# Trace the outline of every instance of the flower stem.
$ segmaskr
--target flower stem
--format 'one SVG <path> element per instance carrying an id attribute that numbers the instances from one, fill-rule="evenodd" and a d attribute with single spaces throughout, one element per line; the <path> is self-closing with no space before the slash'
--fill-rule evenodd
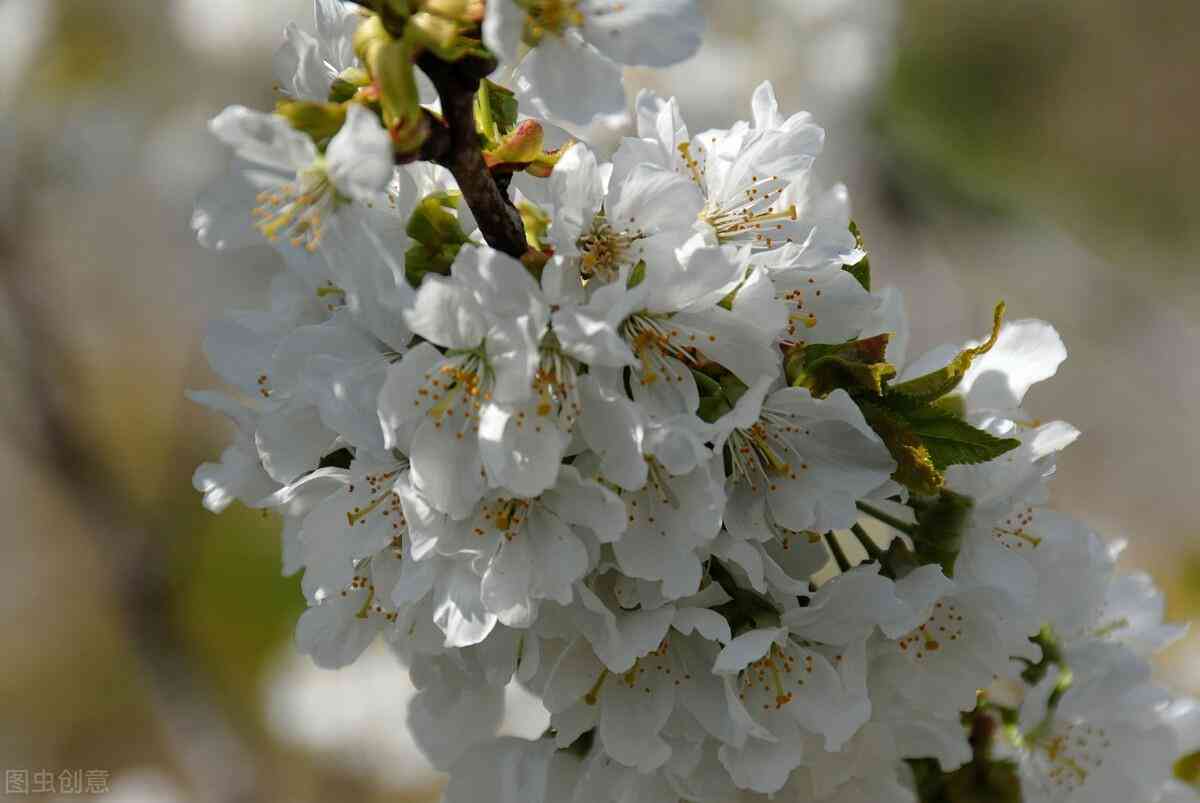
<path id="1" fill-rule="evenodd" d="M 845 573 L 851 569 L 852 565 L 845 553 L 836 535 L 832 532 L 827 532 L 824 537 L 827 544 L 841 572 Z"/>
<path id="2" fill-rule="evenodd" d="M 885 554 L 883 550 L 870 536 L 861 525 L 856 523 L 851 527 L 851 531 L 856 537 L 871 560 L 882 563 Z"/>
<path id="3" fill-rule="evenodd" d="M 914 525 L 889 514 L 862 501 L 857 501 L 856 506 L 861 512 L 891 527 L 911 536 L 914 531 Z"/>

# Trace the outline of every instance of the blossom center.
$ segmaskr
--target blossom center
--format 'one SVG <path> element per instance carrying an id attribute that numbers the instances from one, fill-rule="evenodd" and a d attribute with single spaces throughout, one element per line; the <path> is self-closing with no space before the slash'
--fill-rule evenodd
<path id="1" fill-rule="evenodd" d="M 936 602 L 927 621 L 898 640 L 897 645 L 902 653 L 920 662 L 943 649 L 946 643 L 959 641 L 963 634 L 965 618 L 956 604 L 946 600 Z"/>
<path id="2" fill-rule="evenodd" d="M 591 225 L 581 236 L 576 244 L 581 253 L 581 272 L 585 278 L 597 278 L 607 283 L 618 279 L 620 268 L 628 262 L 628 254 L 632 245 L 639 240 L 643 239 L 647 236 L 642 230 L 619 230 L 613 227 L 604 214 L 600 212 L 593 220 Z"/>
<path id="3" fill-rule="evenodd" d="M 804 471 L 808 469 L 808 465 L 787 436 L 808 435 L 808 431 L 779 416 L 764 409 L 760 419 L 748 428 L 735 429 L 730 436 L 728 446 L 734 479 L 746 483 L 754 493 L 764 489 L 774 492 L 778 489 L 778 482 L 782 480 L 796 480 L 800 477 L 796 470 Z"/>
<path id="4" fill-rule="evenodd" d="M 283 236 L 295 247 L 303 247 L 312 253 L 318 249 L 322 238 L 324 221 L 334 210 L 338 201 L 338 195 L 323 166 L 318 163 L 298 173 L 294 181 L 281 184 L 272 189 L 260 192 L 256 198 L 257 205 L 251 213 L 256 222 L 255 226 L 270 242 L 277 242 Z"/>
<path id="5" fill-rule="evenodd" d="M 472 425 L 478 430 L 478 419 L 484 403 L 491 400 L 491 389 L 493 374 L 481 349 L 457 352 L 447 352 L 448 359 L 435 369 L 425 374 L 423 386 L 417 390 L 418 398 L 415 404 L 426 407 L 425 414 L 433 419 L 435 427 L 440 429 L 445 423 L 452 423 L 456 416 L 462 420 L 459 438 L 463 438 L 463 432 Z"/>
<path id="6" fill-rule="evenodd" d="M 583 13 L 578 7 L 578 0 L 523 0 L 520 4 L 527 13 L 523 37 L 526 44 L 536 46 L 547 34 L 560 35 L 569 27 L 580 27 L 585 19 Z"/>
<path id="7" fill-rule="evenodd" d="M 533 388 L 538 397 L 537 413 L 541 418 L 557 414 L 558 425 L 565 432 L 572 431 L 575 423 L 582 412 L 582 401 L 578 393 L 576 364 L 571 358 L 563 354 L 552 331 L 548 335 L 540 350 L 540 362 L 533 381 Z"/>
<path id="8" fill-rule="evenodd" d="M 699 366 L 703 360 L 696 344 L 698 337 L 696 333 L 685 333 L 669 325 L 669 318 L 642 312 L 630 316 L 622 325 L 622 334 L 642 366 L 639 380 L 642 385 L 652 385 L 662 376 L 669 382 L 680 382 L 684 380 L 676 368 L 669 364 L 668 359 L 675 359 L 687 366 Z M 708 335 L 707 340 L 711 343 L 717 340 L 716 335 Z"/>

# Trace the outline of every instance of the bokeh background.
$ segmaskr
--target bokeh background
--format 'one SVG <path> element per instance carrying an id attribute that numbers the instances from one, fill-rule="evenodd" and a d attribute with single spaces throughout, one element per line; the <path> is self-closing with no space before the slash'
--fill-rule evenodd
<path id="1" fill-rule="evenodd" d="M 270 57 L 285 22 L 311 20 L 310 0 L 0 0 L 0 730 L 0 769 L 102 770 L 121 801 L 420 801 L 434 799 L 438 783 L 404 733 L 403 710 L 411 689 L 382 652 L 339 674 L 321 673 L 293 654 L 289 632 L 303 604 L 295 578 L 280 578 L 276 521 L 237 507 L 217 518 L 203 511 L 189 481 L 196 463 L 219 454 L 226 433 L 222 423 L 184 400 L 183 389 L 214 385 L 198 348 L 205 321 L 226 307 L 259 305 L 278 263 L 267 247 L 220 257 L 196 247 L 188 226 L 193 197 L 225 168 L 226 154 L 206 133 L 205 121 L 227 104 L 271 105 Z M 1034 415 L 1068 418 L 1085 432 L 1061 461 L 1055 501 L 1113 538 L 1129 538 L 1126 564 L 1151 571 L 1170 592 L 1170 614 L 1185 620 L 1200 610 L 1196 403 L 1200 395 L 1200 95 L 1200 5 L 1190 0 L 706 0 L 711 31 L 698 58 L 665 72 L 630 72 L 630 84 L 679 95 L 694 131 L 747 115 L 753 85 L 771 78 L 786 110 L 811 110 L 829 131 L 820 176 L 849 184 L 878 282 L 899 286 L 911 301 L 914 351 L 982 333 L 995 300 L 1006 299 L 1013 316 L 1052 319 L 1072 354 L 1055 381 L 1034 390 Z M 1200 693 L 1200 640 L 1175 646 L 1160 668 L 1165 682 Z M 535 712 L 508 723 L 514 732 L 532 735 L 542 726 Z"/>

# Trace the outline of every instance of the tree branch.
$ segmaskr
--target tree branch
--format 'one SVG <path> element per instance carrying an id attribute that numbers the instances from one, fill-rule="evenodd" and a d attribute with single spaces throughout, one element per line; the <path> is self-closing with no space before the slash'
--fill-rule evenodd
<path id="1" fill-rule="evenodd" d="M 475 122 L 474 101 L 481 79 L 494 69 L 494 61 L 468 57 L 454 63 L 444 62 L 427 52 L 417 60 L 418 65 L 432 81 L 440 97 L 444 122 L 432 121 L 432 132 L 421 151 L 421 158 L 438 163 L 451 171 L 489 246 L 518 259 L 528 250 L 524 226 L 519 213 L 504 190 L 499 185 L 484 162 Z"/>

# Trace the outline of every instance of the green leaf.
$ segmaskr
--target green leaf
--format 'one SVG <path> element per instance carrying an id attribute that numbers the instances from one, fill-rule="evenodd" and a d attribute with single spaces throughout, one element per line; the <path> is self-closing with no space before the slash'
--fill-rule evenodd
<path id="1" fill-rule="evenodd" d="M 791 386 L 808 388 L 814 396 L 823 398 L 839 387 L 852 393 L 865 391 L 875 396 L 883 395 L 887 381 L 896 375 L 896 369 L 883 358 L 891 335 L 883 334 L 836 345 L 814 344 L 799 347 L 789 354 L 786 363 Z"/>
<path id="2" fill-rule="evenodd" d="M 844 265 L 843 269 L 852 275 L 866 291 L 871 292 L 871 271 L 869 258 L 865 253 L 861 260 L 853 265 Z M 854 236 L 859 249 L 866 251 L 865 244 L 859 228 L 855 221 L 850 221 L 849 230 Z"/>
<path id="3" fill-rule="evenodd" d="M 946 366 L 930 373 L 890 387 L 889 393 L 901 397 L 903 401 L 911 405 L 923 405 L 932 403 L 951 392 L 957 387 L 975 359 L 991 350 L 998 338 L 1006 306 L 1002 301 L 995 307 L 992 331 L 989 338 L 979 346 L 963 350 Z"/>
<path id="4" fill-rule="evenodd" d="M 934 407 L 928 407 L 921 410 L 904 414 L 913 432 L 922 440 L 936 468 L 941 471 L 952 465 L 974 465 L 992 460 L 1020 446 L 1021 441 L 1011 438 L 1000 438 L 973 426 L 950 412 Z"/>
<path id="5" fill-rule="evenodd" d="M 484 78 L 480 88 L 476 112 L 485 135 L 490 135 L 492 125 L 495 129 L 495 134 L 503 136 L 515 128 L 518 118 L 518 102 L 512 90 Z"/>
<path id="6" fill-rule="evenodd" d="M 931 454 L 923 441 L 904 417 L 878 403 L 860 399 L 858 404 L 867 422 L 883 441 L 898 466 L 892 478 L 917 494 L 934 495 L 940 491 L 945 478 L 935 465 Z"/>

